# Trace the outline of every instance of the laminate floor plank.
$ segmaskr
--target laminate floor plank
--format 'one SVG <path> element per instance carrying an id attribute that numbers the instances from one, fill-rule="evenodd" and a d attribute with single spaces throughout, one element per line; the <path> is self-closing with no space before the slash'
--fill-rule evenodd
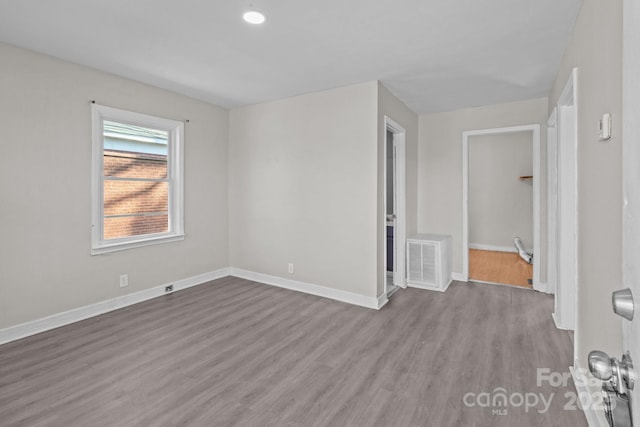
<path id="1" fill-rule="evenodd" d="M 412 427 L 505 426 L 587 426 L 581 411 L 565 410 L 565 393 L 575 392 L 572 381 L 557 387 L 538 381 L 538 369 L 565 374 L 572 362 L 572 336 L 556 329 L 552 321 L 553 297 L 520 288 L 454 282 L 445 293 L 413 289 L 398 291 L 383 309 L 376 311 L 240 279 L 228 277 L 0 346 L 0 426 L 94 427 L 129 426 L 263 427 L 386 426 Z M 540 404 L 530 408 L 518 404 L 517 397 L 529 393 L 551 399 L 548 408 Z M 501 390 L 514 400 L 504 405 L 494 397 Z"/>

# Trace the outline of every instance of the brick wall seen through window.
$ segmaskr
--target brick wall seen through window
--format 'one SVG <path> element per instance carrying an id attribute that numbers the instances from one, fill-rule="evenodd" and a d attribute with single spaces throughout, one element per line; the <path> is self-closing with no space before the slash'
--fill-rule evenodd
<path id="1" fill-rule="evenodd" d="M 104 180 L 104 216 L 103 239 L 111 239 L 146 234 L 168 232 L 168 182 L 148 181 Z M 154 179 L 167 177 L 167 155 L 162 155 L 105 149 L 103 161 L 104 175 L 121 178 L 135 178 Z"/>

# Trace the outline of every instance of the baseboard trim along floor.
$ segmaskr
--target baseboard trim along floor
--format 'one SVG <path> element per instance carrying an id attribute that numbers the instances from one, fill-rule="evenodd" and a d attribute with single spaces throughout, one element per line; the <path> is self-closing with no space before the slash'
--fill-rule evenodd
<path id="1" fill-rule="evenodd" d="M 590 427 L 609 427 L 603 411 L 595 406 L 602 406 L 602 400 L 598 398 L 602 392 L 599 387 L 595 390 L 588 386 L 590 380 L 594 382 L 594 379 L 589 377 L 586 370 L 580 366 L 579 361 L 575 359 L 574 364 L 570 369 L 582 410 L 583 410 L 588 423 Z"/>
<path id="2" fill-rule="evenodd" d="M 92 304 L 13 326 L 0 330 L 0 344 L 3 344 L 73 323 L 122 308 L 167 294 L 166 286 L 173 286 L 173 292 L 206 283 L 229 275 L 229 267 L 218 270 L 194 276 L 148 289 Z"/>
<path id="3" fill-rule="evenodd" d="M 319 296 L 368 308 L 379 309 L 386 303 L 386 296 L 382 295 L 378 297 L 370 297 L 350 292 L 327 287 L 265 274 L 231 267 L 230 272 L 231 276 L 237 277 L 287 289 L 298 291 L 313 295 Z"/>
<path id="4" fill-rule="evenodd" d="M 382 308 L 388 301 L 387 297 L 383 294 L 377 297 L 369 297 L 354 293 L 279 277 L 236 268 L 224 268 L 218 270 L 202 274 L 118 297 L 20 324 L 0 330 L 0 344 L 6 343 L 80 321 L 154 298 L 165 295 L 167 286 L 173 286 L 172 292 L 207 283 L 214 280 L 228 276 L 233 276 L 269 285 L 323 297 L 376 310 Z"/>

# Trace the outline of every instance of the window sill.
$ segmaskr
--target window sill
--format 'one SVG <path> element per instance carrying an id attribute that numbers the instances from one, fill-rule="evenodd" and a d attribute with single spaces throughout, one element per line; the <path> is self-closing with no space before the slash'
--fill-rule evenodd
<path id="1" fill-rule="evenodd" d="M 125 241 L 106 243 L 99 245 L 94 245 L 91 250 L 91 255 L 101 255 L 119 251 L 165 243 L 185 240 L 185 233 L 180 234 L 175 234 L 149 237 L 137 239 L 134 241 Z"/>

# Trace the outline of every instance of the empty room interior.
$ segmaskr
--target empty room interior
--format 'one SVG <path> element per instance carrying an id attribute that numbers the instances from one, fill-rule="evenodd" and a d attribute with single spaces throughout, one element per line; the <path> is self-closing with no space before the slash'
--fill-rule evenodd
<path id="1" fill-rule="evenodd" d="M 633 390 L 632 357 L 640 357 L 640 324 L 632 318 L 636 272 L 640 184 L 635 115 L 640 114 L 640 9 L 634 0 L 392 1 L 307 3 L 288 0 L 170 2 L 166 0 L 124 2 L 4 0 L 0 4 L 0 113 L 2 119 L 0 282 L 0 426 L 607 426 L 640 425 L 640 401 Z"/>

